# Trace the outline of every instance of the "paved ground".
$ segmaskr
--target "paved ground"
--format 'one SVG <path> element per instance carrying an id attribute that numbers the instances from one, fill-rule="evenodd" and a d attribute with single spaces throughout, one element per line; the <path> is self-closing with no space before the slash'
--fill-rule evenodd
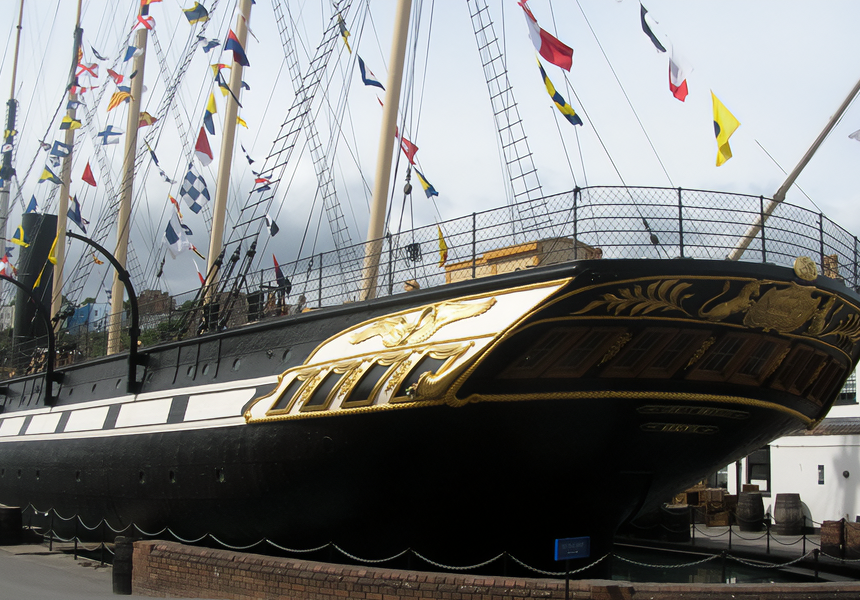
<path id="1" fill-rule="evenodd" d="M 100 566 L 99 562 L 86 559 L 75 560 L 72 555 L 59 552 L 49 552 L 46 546 L 34 545 L 0 547 L 0 600 L 97 600 L 117 597 L 112 594 L 112 574 L 110 566 Z"/>

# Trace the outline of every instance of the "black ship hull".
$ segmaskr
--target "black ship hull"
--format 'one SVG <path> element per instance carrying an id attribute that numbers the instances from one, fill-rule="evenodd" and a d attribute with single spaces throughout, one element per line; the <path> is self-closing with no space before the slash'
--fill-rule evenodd
<path id="1" fill-rule="evenodd" d="M 227 545 L 250 544 L 266 538 L 288 548 L 307 549 L 331 542 L 359 558 L 379 559 L 409 548 L 436 562 L 454 566 L 486 560 L 505 550 L 533 567 L 552 568 L 553 539 L 591 535 L 594 558 L 623 521 L 661 502 L 690 483 L 801 425 L 811 426 L 824 417 L 858 358 L 856 322 L 860 298 L 839 283 L 825 278 L 803 279 L 787 268 L 712 261 L 603 261 L 573 263 L 310 313 L 151 349 L 141 394 L 123 394 L 127 369 L 122 356 L 66 368 L 54 407 L 44 406 L 45 382 L 35 377 L 7 381 L 0 431 L 0 502 L 78 518 L 87 527 L 104 520 L 114 532 L 132 526 L 151 535 L 167 529 L 178 538 L 193 541 L 208 533 Z"/>

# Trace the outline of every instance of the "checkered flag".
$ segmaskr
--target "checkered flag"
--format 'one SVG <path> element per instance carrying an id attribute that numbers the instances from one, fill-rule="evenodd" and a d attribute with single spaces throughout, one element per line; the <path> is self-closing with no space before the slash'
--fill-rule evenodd
<path id="1" fill-rule="evenodd" d="M 211 200 L 205 181 L 196 171 L 193 162 L 192 162 L 180 188 L 180 196 L 188 205 L 193 212 L 199 213 L 202 207 Z"/>

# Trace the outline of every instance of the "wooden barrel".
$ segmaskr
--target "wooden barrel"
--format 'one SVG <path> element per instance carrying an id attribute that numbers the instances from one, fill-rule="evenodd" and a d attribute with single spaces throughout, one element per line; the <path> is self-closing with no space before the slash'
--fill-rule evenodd
<path id="1" fill-rule="evenodd" d="M 781 493 L 776 496 L 773 515 L 775 523 L 772 529 L 775 534 L 782 535 L 801 535 L 803 531 L 804 518 L 802 513 L 802 509 L 800 495 L 796 493 Z"/>
<path id="2" fill-rule="evenodd" d="M 23 537 L 22 510 L 18 507 L 11 507 L 0 504 L 0 545 L 18 545 L 22 543 Z"/>
<path id="3" fill-rule="evenodd" d="M 675 542 L 689 542 L 691 538 L 690 527 L 691 522 L 690 515 L 690 507 L 686 505 L 675 506 L 664 504 L 661 508 L 661 523 L 665 537 L 668 541 Z"/>
<path id="4" fill-rule="evenodd" d="M 760 531 L 763 525 L 764 511 L 763 499 L 760 492 L 742 492 L 738 497 L 738 503 L 736 515 L 736 520 L 741 531 Z"/>

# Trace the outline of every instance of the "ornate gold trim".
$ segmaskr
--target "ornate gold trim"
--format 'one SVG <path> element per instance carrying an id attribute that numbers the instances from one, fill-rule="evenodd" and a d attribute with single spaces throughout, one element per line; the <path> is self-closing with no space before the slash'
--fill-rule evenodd
<path id="1" fill-rule="evenodd" d="M 818 271 L 816 263 L 809 256 L 797 256 L 793 264 L 793 269 L 796 275 L 800 278 L 807 281 L 814 281 L 818 275 Z"/>
<path id="2" fill-rule="evenodd" d="M 766 371 L 763 375 L 762 380 L 763 381 L 770 377 L 782 363 L 788 355 L 791 349 L 791 345 L 787 345 L 783 350 L 781 354 Z"/>
<path id="3" fill-rule="evenodd" d="M 689 433 L 703 435 L 711 435 L 719 432 L 719 427 L 710 425 L 685 424 L 675 423 L 648 423 L 640 425 L 640 429 L 647 432 L 662 433 Z"/>
<path id="4" fill-rule="evenodd" d="M 428 339 L 443 327 L 461 320 L 471 318 L 485 313 L 497 303 L 496 297 L 491 297 L 483 301 L 474 302 L 469 299 L 442 302 L 424 307 L 413 322 L 401 315 L 391 316 L 375 322 L 367 326 L 361 331 L 353 333 L 348 339 L 350 344 L 355 345 L 377 336 L 381 338 L 383 345 L 388 348 L 406 345 L 407 343 L 420 344 Z"/>
<path id="5" fill-rule="evenodd" d="M 473 301 L 512 293 L 556 286 L 563 288 L 574 279 L 571 277 L 545 282 L 541 282 L 512 288 L 508 288 L 459 298 L 459 300 L 466 300 Z M 318 352 L 322 348 L 334 340 L 367 325 L 369 321 L 382 318 L 389 318 L 403 315 L 414 312 L 421 306 L 415 306 L 396 312 L 365 320 L 352 326 L 340 331 L 321 342 L 317 346 L 308 356 L 305 362 L 306 365 L 311 364 L 311 361 Z M 361 353 L 355 357 L 375 354 L 371 352 L 369 353 Z M 449 342 L 460 340 L 447 340 Z M 479 337 L 489 337 L 487 336 L 476 336 Z"/>
<path id="6" fill-rule="evenodd" d="M 446 391 L 451 380 L 467 365 L 468 361 L 455 370 L 449 370 L 454 363 L 470 348 L 474 346 L 474 342 L 468 344 L 444 346 L 439 348 L 429 347 L 423 352 L 415 353 L 416 358 L 408 370 L 400 375 L 393 389 L 397 390 L 412 371 L 426 357 L 445 361 L 436 372 L 426 371 L 420 374 L 418 381 L 407 389 L 405 396 L 393 396 L 389 399 L 389 403 L 416 402 L 423 402 L 444 397 L 438 391 Z"/>
<path id="7" fill-rule="evenodd" d="M 364 361 L 354 361 L 334 364 L 317 383 L 316 381 L 305 386 L 307 388 L 313 387 L 314 389 L 306 393 L 299 409 L 300 412 L 308 412 L 328 410 L 349 376 L 347 373 L 358 370 Z M 329 392 L 322 404 L 308 407 L 308 403 L 312 397 L 318 385 L 324 382 L 327 377 L 335 374 L 343 375 Z"/>
<path id="8" fill-rule="evenodd" d="M 572 313 L 574 315 L 582 314 L 599 306 L 606 305 L 608 310 L 614 309 L 614 313 L 617 317 L 620 312 L 629 309 L 631 317 L 640 313 L 644 315 L 656 311 L 677 310 L 687 315 L 691 316 L 682 306 L 683 301 L 693 296 L 693 294 L 681 294 L 693 284 L 688 283 L 682 283 L 677 279 L 666 279 L 661 281 L 655 281 L 643 291 L 641 285 L 635 285 L 632 292 L 628 289 L 619 289 L 620 298 L 610 293 L 604 294 L 601 300 L 595 300 L 580 310 Z"/>
<path id="9" fill-rule="evenodd" d="M 652 405 L 646 405 L 638 408 L 637 411 L 641 414 L 655 415 L 659 414 L 670 415 L 698 416 L 703 417 L 713 417 L 734 420 L 743 420 L 748 419 L 750 415 L 748 411 L 743 411 L 705 406 Z"/>
<path id="10" fill-rule="evenodd" d="M 465 399 L 462 403 L 505 402 L 518 402 L 548 400 L 565 400 L 608 399 L 674 401 L 690 403 L 697 402 L 706 402 L 750 406 L 785 413 L 799 420 L 806 426 L 814 424 L 814 420 L 793 409 L 771 402 L 737 396 L 723 396 L 711 394 L 691 394 L 678 392 L 640 391 L 606 391 L 560 392 L 544 394 L 485 395 L 473 395 Z M 439 406 L 447 403 L 443 400 L 431 400 L 377 405 L 361 407 L 346 410 L 311 413 L 268 415 L 264 418 L 253 420 L 252 423 L 261 423 L 317 417 L 336 417 L 368 412 Z"/>
<path id="11" fill-rule="evenodd" d="M 632 334 L 628 331 L 623 333 L 622 333 L 617 337 L 615 341 L 602 358 L 598 364 L 598 366 L 602 365 L 615 357 L 618 353 L 632 338 Z"/>
<path id="12" fill-rule="evenodd" d="M 711 346 L 715 343 L 716 339 L 714 336 L 710 336 L 710 337 L 703 341 L 700 347 L 690 359 L 684 369 L 688 369 L 698 361 Z"/>

